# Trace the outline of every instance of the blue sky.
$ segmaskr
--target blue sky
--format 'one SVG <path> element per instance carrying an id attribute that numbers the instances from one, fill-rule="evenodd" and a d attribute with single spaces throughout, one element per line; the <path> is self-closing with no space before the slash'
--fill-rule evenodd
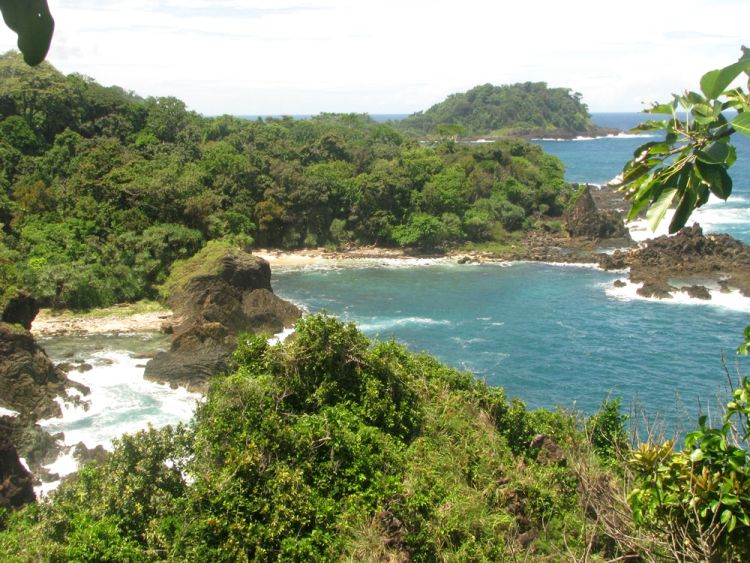
<path id="1" fill-rule="evenodd" d="M 728 64 L 739 56 L 741 44 L 750 44 L 750 0 L 613 1 L 591 0 L 501 2 L 497 0 L 150 0 L 48 0 L 57 24 L 48 60 L 62 71 L 87 74 L 105 85 L 117 84 L 145 96 L 176 95 L 192 109 L 205 114 L 304 114 L 328 111 L 383 113 L 408 113 L 429 107 L 449 94 L 484 83 L 503 84 L 524 81 L 540 81 L 581 92 L 591 111 L 639 111 L 645 101 L 668 100 L 671 93 L 696 88 L 703 72 Z M 15 34 L 0 27 L 0 53 L 15 46 Z"/>

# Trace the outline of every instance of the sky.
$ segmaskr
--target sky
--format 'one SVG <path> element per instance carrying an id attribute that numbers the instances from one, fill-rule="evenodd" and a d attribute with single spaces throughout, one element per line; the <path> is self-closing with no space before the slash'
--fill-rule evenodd
<path id="1" fill-rule="evenodd" d="M 750 0 L 626 0 L 513 0 L 199 0 L 47 0 L 57 25 L 47 60 L 64 73 L 83 73 L 106 85 L 115 84 L 144 96 L 177 96 L 191 109 L 206 115 L 297 115 L 323 112 L 406 113 L 427 109 L 451 93 L 465 91 L 476 85 L 541 81 L 581 93 L 591 112 L 638 111 L 652 101 L 669 101 L 671 93 L 697 88 L 703 72 L 728 65 L 739 57 L 741 44 L 750 45 Z M 15 47 L 16 35 L 0 24 L 0 53 Z"/>

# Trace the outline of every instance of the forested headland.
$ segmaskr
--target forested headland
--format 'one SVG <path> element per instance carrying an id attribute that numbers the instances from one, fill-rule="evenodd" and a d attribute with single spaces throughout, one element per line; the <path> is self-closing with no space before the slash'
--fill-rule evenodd
<path id="1" fill-rule="evenodd" d="M 545 82 L 527 82 L 508 85 L 497 86 L 490 84 L 479 85 L 465 92 L 451 94 L 443 101 L 434 105 L 427 110 L 415 113 L 395 124 L 399 130 L 423 137 L 457 136 L 524 137 L 558 137 L 569 138 L 581 135 L 599 135 L 611 132 L 595 126 L 580 93 L 574 92 L 567 88 L 549 88 Z"/>
<path id="2" fill-rule="evenodd" d="M 88 308 L 153 296 L 175 260 L 192 255 L 209 240 L 222 239 L 246 247 L 257 245 L 285 249 L 373 244 L 433 251 L 472 241 L 503 241 L 512 233 L 542 225 L 559 230 L 559 218 L 573 191 L 564 181 L 562 163 L 536 146 L 517 139 L 470 147 L 447 140 L 427 146 L 396 128 L 357 114 L 323 114 L 303 121 L 286 118 L 251 121 L 230 116 L 204 117 L 188 110 L 183 102 L 173 97 L 144 98 L 117 86 L 105 87 L 80 74 L 63 75 L 48 63 L 29 69 L 18 54 L 10 52 L 0 58 L 0 285 L 8 293 L 25 286 L 46 306 Z M 584 112 L 573 125 L 586 125 Z"/>

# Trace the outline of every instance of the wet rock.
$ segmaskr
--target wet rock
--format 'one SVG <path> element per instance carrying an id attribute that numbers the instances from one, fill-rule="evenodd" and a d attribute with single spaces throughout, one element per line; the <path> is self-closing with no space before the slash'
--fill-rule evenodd
<path id="1" fill-rule="evenodd" d="M 664 284 L 671 278 L 686 280 L 714 280 L 719 283 L 729 283 L 743 291 L 750 293 L 750 247 L 728 235 L 704 235 L 701 228 L 697 223 L 690 227 L 686 227 L 673 236 L 664 236 L 648 241 L 643 248 L 633 252 L 629 260 L 632 281 L 646 281 L 657 284 Z"/>
<path id="2" fill-rule="evenodd" d="M 627 283 L 625 281 L 621 280 L 618 279 L 613 282 L 613 286 L 616 288 L 621 288 L 626 287 Z"/>
<path id="3" fill-rule="evenodd" d="M 59 396 L 67 397 L 67 388 L 74 387 L 84 394 L 88 393 L 88 388 L 68 379 L 63 371 L 57 368 L 37 344 L 29 331 L 7 323 L 0 323 L 0 405 L 12 409 L 33 420 L 59 416 L 61 412 L 58 404 L 54 399 Z"/>
<path id="4" fill-rule="evenodd" d="M 639 295 L 646 298 L 669 299 L 674 298 L 669 290 L 675 290 L 672 287 L 650 282 L 646 282 L 635 292 Z"/>
<path id="5" fill-rule="evenodd" d="M 7 424 L 0 423 L 0 508 L 9 509 L 14 509 L 36 500 L 33 488 L 33 478 L 31 474 L 21 463 L 15 446 L 11 437 L 11 432 Z"/>
<path id="6" fill-rule="evenodd" d="M 681 288 L 681 291 L 686 292 L 689 297 L 704 300 L 711 300 L 711 296 L 710 293 L 706 287 L 701 285 L 691 285 L 693 286 L 685 287 Z"/>

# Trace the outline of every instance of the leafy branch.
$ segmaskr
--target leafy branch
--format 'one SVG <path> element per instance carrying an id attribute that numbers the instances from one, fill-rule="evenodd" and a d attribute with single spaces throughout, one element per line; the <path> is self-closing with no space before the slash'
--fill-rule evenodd
<path id="1" fill-rule="evenodd" d="M 736 150 L 730 141 L 731 135 L 737 132 L 750 136 L 750 81 L 747 92 L 740 87 L 727 89 L 743 72 L 750 80 L 750 50 L 742 46 L 742 55 L 738 61 L 726 67 L 705 73 L 700 82 L 701 92 L 687 92 L 681 96 L 673 95 L 673 100 L 667 104 L 655 104 L 645 112 L 656 115 L 669 115 L 669 118 L 648 121 L 636 127 L 636 131 L 664 131 L 665 137 L 662 141 L 649 142 L 636 149 L 632 160 L 626 164 L 618 181 L 619 187 L 632 202 L 628 219 L 632 220 L 648 206 L 646 215 L 650 228 L 654 231 L 670 208 L 674 207 L 675 211 L 669 226 L 669 232 L 674 233 L 684 226 L 693 211 L 707 202 L 711 194 L 726 201 L 732 191 L 732 180 L 727 171 L 736 160 Z"/>

